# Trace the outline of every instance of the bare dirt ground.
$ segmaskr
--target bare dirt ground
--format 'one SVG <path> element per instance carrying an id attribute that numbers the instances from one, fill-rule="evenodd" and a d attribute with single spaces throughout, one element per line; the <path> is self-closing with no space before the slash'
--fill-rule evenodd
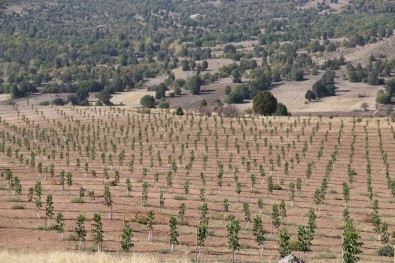
<path id="1" fill-rule="evenodd" d="M 314 207 L 313 198 L 315 189 L 319 188 L 328 163 L 336 146 L 338 151 L 329 176 L 325 200 L 317 208 L 316 230 L 310 251 L 300 255 L 308 262 L 341 262 L 342 215 L 345 203 L 342 192 L 342 183 L 348 181 L 347 172 L 353 131 L 356 137 L 354 156 L 350 163 L 356 174 L 350 190 L 350 200 L 347 206 L 363 241 L 361 262 L 392 262 L 393 258 L 377 257 L 377 250 L 381 245 L 371 223 L 372 202 L 367 195 L 366 157 L 364 138 L 368 136 L 374 198 L 378 200 L 380 219 L 388 223 L 390 233 L 395 228 L 395 218 L 392 212 L 394 199 L 386 183 L 380 151 L 380 146 L 388 155 L 390 174 L 392 178 L 395 148 L 392 128 L 395 124 L 386 119 L 363 119 L 356 121 L 354 128 L 352 118 L 264 117 L 224 119 L 194 115 L 178 117 L 164 111 L 141 114 L 126 108 L 90 107 L 43 107 L 20 104 L 17 109 L 11 106 L 0 106 L 0 130 L 10 135 L 0 139 L 6 146 L 11 148 L 11 157 L 0 151 L 0 168 L 8 167 L 19 180 L 22 186 L 22 195 L 13 194 L 7 179 L 3 177 L 0 183 L 0 249 L 10 251 L 38 251 L 57 250 L 76 251 L 76 242 L 72 237 L 75 226 L 75 219 L 80 212 L 86 215 L 87 240 L 84 251 L 93 251 L 92 230 L 92 201 L 86 193 L 83 204 L 73 202 L 79 195 L 80 186 L 95 192 L 97 212 L 102 215 L 104 235 L 104 251 L 115 254 L 119 253 L 119 238 L 124 219 L 129 221 L 133 229 L 133 247 L 130 253 L 150 253 L 167 262 L 172 262 L 179 258 L 193 258 L 195 254 L 195 232 L 200 219 L 199 208 L 203 202 L 201 189 L 205 189 L 204 200 L 208 205 L 209 232 L 201 255 L 204 262 L 229 262 L 231 254 L 227 244 L 226 222 L 222 206 L 224 198 L 230 201 L 229 212 L 239 220 L 242 228 L 239 233 L 241 248 L 236 254 L 236 260 L 246 262 L 278 262 L 277 230 L 271 231 L 270 216 L 272 205 L 284 200 L 287 212 L 281 224 L 288 229 L 292 240 L 296 239 L 298 226 L 308 224 L 307 211 Z M 60 241 L 55 231 L 40 230 L 45 224 L 45 200 L 48 193 L 53 195 L 55 213 L 62 212 L 65 218 L 65 240 Z M 262 258 L 252 235 L 252 223 L 247 229 L 244 215 L 242 202 L 248 202 L 252 218 L 261 214 L 267 239 L 264 245 L 264 254 Z M 170 215 L 178 215 L 180 203 L 186 204 L 185 222 L 178 224 L 179 242 L 173 253 L 169 251 L 168 222 Z M 37 182 L 41 182 L 43 190 L 40 218 L 35 218 L 34 203 L 26 203 L 26 190 Z M 153 242 L 147 242 L 147 226 L 134 220 L 136 215 L 146 215 L 150 209 L 155 212 Z M 113 219 L 107 219 L 109 208 L 103 204 L 103 185 L 109 185 L 113 200 Z M 289 183 L 302 179 L 301 191 L 296 194 L 294 206 L 289 200 Z M 61 170 L 72 173 L 72 185 L 61 190 L 59 178 Z M 45 179 L 45 171 L 40 175 L 36 166 L 41 162 L 44 168 L 54 164 L 54 174 Z M 147 206 L 141 206 L 142 181 L 149 183 Z M 282 187 L 268 194 L 267 181 L 269 176 Z M 168 183 L 168 173 L 172 168 L 167 162 L 167 158 L 174 159 L 178 170 L 172 172 L 172 185 Z M 218 186 L 218 162 L 222 163 L 224 170 L 222 187 Z M 305 177 L 307 162 L 316 162 L 311 177 Z M 85 148 L 92 144 L 93 137 L 96 147 L 93 156 L 88 156 Z M 125 180 L 129 175 L 132 183 L 131 197 L 127 195 Z M 116 170 L 120 172 L 119 186 L 110 186 Z M 283 156 L 270 172 L 269 159 Z M 159 207 L 159 193 L 162 189 L 165 202 L 163 212 Z M 259 210 L 257 204 L 258 197 L 263 198 L 263 212 Z M 121 163 L 117 155 L 125 149 L 125 161 Z M 241 184 L 240 196 L 235 192 L 235 180 Z M 256 182 L 251 191 L 251 174 L 256 174 Z M 301 154 L 305 140 L 308 144 L 306 155 Z M 317 157 L 321 143 L 324 147 L 322 158 Z M 108 169 L 110 180 L 104 178 L 104 168 Z M 262 163 L 265 174 L 261 176 L 258 167 Z M 288 176 L 284 171 L 285 161 L 289 164 Z M 207 154 L 208 160 L 205 169 L 203 158 Z M 136 142 L 135 149 L 130 145 L 133 137 Z M 189 193 L 185 194 L 186 181 L 189 185 Z M 97 175 L 96 180 L 91 176 L 94 169 Z M 192 160 L 193 164 L 190 171 L 187 164 Z M 77 157 L 81 162 L 81 167 L 77 168 Z M 379 143 L 378 128 L 383 142 Z M 296 164 L 296 153 L 300 158 L 300 162 Z M 88 163 L 86 176 L 83 166 Z M 342 122 L 344 126 L 343 132 L 339 133 Z M 105 158 L 103 162 L 100 157 L 103 151 Z M 247 169 L 246 161 L 250 162 L 250 170 Z M 30 163 L 34 151 L 34 164 Z M 218 155 L 214 146 L 218 144 Z M 20 145 L 19 140 L 28 142 Z M 18 157 L 13 153 L 18 149 Z M 239 171 L 234 177 L 236 167 Z"/>
<path id="2" fill-rule="evenodd" d="M 395 58 L 395 35 L 390 36 L 392 37 L 386 38 L 381 41 L 372 44 L 368 44 L 362 47 L 358 46 L 354 48 L 350 48 L 340 47 L 337 51 L 326 53 L 321 56 L 316 56 L 315 58 L 317 62 L 321 63 L 327 59 L 331 59 L 338 58 L 342 55 L 345 57 L 346 61 L 352 62 L 355 65 L 359 63 L 366 65 L 371 55 L 374 55 L 375 57 L 379 57 L 383 56 L 389 58 Z"/>
<path id="3" fill-rule="evenodd" d="M 338 3 L 332 3 L 329 1 L 322 1 L 310 0 L 302 6 L 301 9 L 306 9 L 313 8 L 317 7 L 317 4 L 320 3 L 324 2 L 332 9 L 338 11 L 343 8 L 349 4 L 349 0 L 338 0 Z"/>

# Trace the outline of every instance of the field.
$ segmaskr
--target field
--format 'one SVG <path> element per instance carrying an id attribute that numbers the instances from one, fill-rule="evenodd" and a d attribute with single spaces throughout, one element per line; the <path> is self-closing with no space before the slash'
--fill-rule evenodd
<path id="1" fill-rule="evenodd" d="M 103 250 L 112 253 L 120 252 L 120 235 L 124 220 L 129 221 L 133 229 L 133 253 L 150 253 L 160 260 L 173 261 L 181 258 L 194 259 L 196 248 L 196 227 L 202 217 L 199 208 L 205 203 L 208 208 L 208 236 L 201 250 L 201 259 L 205 262 L 228 262 L 232 255 L 227 243 L 226 215 L 232 214 L 239 220 L 242 228 L 239 233 L 241 248 L 236 254 L 236 259 L 251 262 L 276 262 L 278 258 L 278 229 L 271 226 L 272 205 L 285 201 L 286 215 L 281 221 L 281 228 L 286 227 L 291 235 L 291 240 L 296 240 L 298 225 L 307 225 L 309 209 L 316 208 L 316 229 L 310 252 L 293 252 L 310 262 L 340 262 L 343 224 L 342 216 L 345 203 L 341 185 L 349 180 L 347 169 L 348 164 L 355 170 L 347 206 L 363 243 L 361 262 L 392 262 L 391 258 L 377 256 L 377 251 L 381 244 L 371 222 L 373 200 L 378 200 L 380 219 L 388 223 L 390 234 L 395 228 L 395 219 L 391 209 L 395 200 L 387 186 L 384 157 L 387 156 L 389 175 L 393 169 L 395 145 L 394 140 L 393 121 L 386 119 L 354 119 L 350 118 L 286 117 L 222 118 L 218 116 L 208 117 L 192 115 L 178 117 L 167 111 L 140 113 L 128 108 L 82 107 L 40 107 L 21 103 L 17 106 L 1 106 L 0 143 L 0 163 L 2 168 L 10 168 L 13 178 L 18 177 L 23 190 L 18 194 L 13 180 L 2 173 L 0 191 L 0 248 L 9 251 L 35 251 L 58 250 L 75 251 L 77 246 L 74 230 L 78 213 L 86 215 L 87 240 L 83 250 L 93 252 L 96 248 L 92 240 L 93 199 L 86 193 L 94 190 L 96 211 L 102 215 L 104 235 Z M 59 240 L 59 234 L 46 228 L 45 201 L 48 194 L 53 195 L 54 213 L 62 212 L 65 219 L 65 240 Z M 252 220 L 257 214 L 262 216 L 264 228 L 267 232 L 262 257 L 252 234 L 252 223 L 246 224 L 243 203 L 249 206 Z M 36 217 L 35 204 L 26 200 L 27 190 L 38 181 L 43 185 L 42 207 L 38 212 L 40 218 Z M 171 253 L 168 238 L 168 222 L 171 215 L 178 216 L 179 243 Z M 143 219 L 150 209 L 155 213 L 152 242 L 147 241 L 148 231 Z M 107 218 L 111 207 L 104 205 L 103 192 L 105 186 L 109 186 L 113 201 L 112 220 Z M 323 178 L 327 179 L 326 196 L 322 203 L 314 201 L 314 191 L 322 186 Z M 291 204 L 289 186 L 291 182 L 296 183 L 299 177 L 302 187 Z M 72 173 L 72 184 L 61 186 L 60 175 L 62 170 Z M 144 182 L 148 183 L 148 198 L 142 206 L 142 186 Z M 182 202 L 186 207 L 184 218 L 179 217 L 179 208 Z M 268 186 L 270 177 L 277 188 L 270 194 Z M 223 212 L 223 199 L 229 200 L 229 212 Z M 87 190 L 83 200 L 78 199 L 81 187 Z M 130 176 L 132 190 L 129 197 L 126 182 Z M 311 174 L 306 176 L 307 165 L 314 162 Z M 161 191 L 164 197 L 163 210 L 159 204 Z M 263 199 L 262 212 L 258 207 L 258 197 Z M 119 181 L 115 178 L 117 170 L 120 176 Z M 370 174 L 367 168 L 368 160 L 370 164 Z M 42 172 L 38 169 L 42 163 Z M 55 224 L 53 217 L 51 227 Z"/>

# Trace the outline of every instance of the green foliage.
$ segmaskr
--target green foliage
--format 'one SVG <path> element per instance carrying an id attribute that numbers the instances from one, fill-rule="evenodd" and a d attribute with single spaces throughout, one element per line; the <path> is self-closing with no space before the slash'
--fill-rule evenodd
<path id="1" fill-rule="evenodd" d="M 240 230 L 240 225 L 238 220 L 234 218 L 232 219 L 231 219 L 227 225 L 228 243 L 229 248 L 231 249 L 233 253 L 233 257 L 234 257 L 235 250 L 236 251 L 240 249 L 240 243 L 239 239 L 238 234 Z"/>
<path id="2" fill-rule="evenodd" d="M 145 107 L 150 108 L 154 107 L 155 102 L 155 98 L 151 95 L 144 95 L 140 100 L 140 105 L 144 106 Z"/>
<path id="3" fill-rule="evenodd" d="M 103 239 L 104 239 L 103 233 L 104 233 L 103 229 L 103 225 L 101 219 L 101 215 L 97 213 L 94 213 L 93 218 L 92 228 L 93 236 L 92 234 L 92 239 L 95 243 L 97 245 L 98 251 L 99 252 L 101 251 Z"/>
<path id="4" fill-rule="evenodd" d="M 385 91 L 381 90 L 379 90 L 376 95 L 376 102 L 382 104 L 389 104 L 391 102 L 391 98 Z"/>
<path id="5" fill-rule="evenodd" d="M 76 222 L 75 232 L 79 242 L 80 242 L 80 249 L 82 249 L 82 244 L 85 243 L 85 240 L 87 232 L 84 225 L 85 220 L 85 216 L 83 214 L 79 214 L 77 218 L 77 224 Z"/>
<path id="6" fill-rule="evenodd" d="M 184 115 L 183 109 L 180 107 L 179 106 L 176 110 L 176 114 L 177 116 L 181 116 Z"/>
<path id="7" fill-rule="evenodd" d="M 393 246 L 386 244 L 388 245 L 383 245 L 382 248 L 381 246 L 377 252 L 379 256 L 393 257 L 394 255 L 394 250 Z"/>
<path id="8" fill-rule="evenodd" d="M 169 108 L 169 104 L 170 103 L 166 102 L 163 98 L 158 105 L 158 108 L 162 109 L 166 109 Z"/>
<path id="9" fill-rule="evenodd" d="M 171 216 L 169 220 L 169 239 L 171 246 L 171 251 L 175 250 L 174 249 L 174 246 L 178 244 L 178 236 L 179 236 L 177 224 L 177 220 L 175 216 Z"/>
<path id="10" fill-rule="evenodd" d="M 132 239 L 133 235 L 133 230 L 129 224 L 128 222 L 125 222 L 122 230 L 121 241 L 121 247 L 123 251 L 129 251 L 130 249 L 130 248 L 134 247 L 134 244 L 131 239 Z"/>
<path id="11" fill-rule="evenodd" d="M 289 255 L 291 252 L 289 245 L 290 237 L 290 236 L 286 228 L 282 228 L 279 232 L 278 250 L 281 258 Z"/>
<path id="12" fill-rule="evenodd" d="M 359 257 L 357 255 L 362 253 L 361 246 L 362 248 L 363 243 L 359 241 L 360 237 L 359 233 L 358 232 L 355 228 L 351 219 L 349 219 L 345 224 L 343 232 L 343 241 L 342 248 L 343 250 L 342 259 L 344 263 L 354 263 L 359 261 Z"/>
<path id="13" fill-rule="evenodd" d="M 266 91 L 260 91 L 253 99 L 253 109 L 255 113 L 262 115 L 271 115 L 276 112 L 277 106 L 277 100 L 270 92 Z"/>

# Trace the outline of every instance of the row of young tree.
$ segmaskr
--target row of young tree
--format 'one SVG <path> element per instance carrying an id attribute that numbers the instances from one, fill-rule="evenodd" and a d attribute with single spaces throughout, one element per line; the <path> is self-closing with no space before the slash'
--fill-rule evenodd
<path id="1" fill-rule="evenodd" d="M 95 181 L 97 176 L 92 172 L 98 169 L 93 168 L 95 161 L 95 157 L 100 157 L 102 164 L 112 168 L 113 164 L 113 159 L 117 159 L 115 156 L 118 156 L 118 162 L 119 168 L 114 171 L 115 176 L 113 185 L 117 187 L 121 175 L 116 172 L 122 172 L 123 164 L 128 163 L 130 171 L 133 173 L 135 163 L 134 156 L 132 162 L 132 152 L 136 154 L 136 157 L 142 153 L 142 149 L 137 146 L 148 143 L 147 141 L 154 140 L 154 141 L 163 142 L 159 135 L 155 136 L 155 131 L 160 131 L 160 128 L 170 127 L 166 125 L 173 125 L 179 133 L 173 134 L 162 134 L 166 137 L 169 135 L 169 141 L 174 141 L 174 147 L 168 144 L 168 154 L 174 156 L 168 163 L 168 168 L 163 169 L 169 169 L 166 178 L 166 180 L 168 191 L 172 192 L 174 180 L 178 173 L 179 179 L 183 171 L 191 172 L 192 168 L 196 168 L 196 164 L 195 160 L 199 155 L 196 147 L 200 146 L 202 151 L 204 146 L 204 151 L 207 157 L 203 157 L 203 164 L 202 168 L 204 173 L 201 179 L 204 191 L 201 192 L 202 197 L 201 202 L 204 202 L 205 197 L 204 192 L 208 192 L 204 183 L 205 179 L 206 168 L 204 168 L 204 159 L 211 157 L 219 160 L 218 137 L 218 133 L 221 129 L 225 129 L 224 133 L 228 130 L 230 135 L 232 134 L 239 133 L 243 135 L 240 139 L 240 142 L 236 142 L 235 149 L 240 148 L 240 144 L 245 143 L 245 148 L 240 153 L 236 151 L 234 154 L 238 156 L 237 159 L 241 161 L 243 165 L 237 168 L 249 175 L 251 183 L 251 190 L 255 189 L 256 180 L 255 173 L 255 169 L 261 170 L 258 164 L 258 161 L 254 161 L 254 157 L 249 156 L 247 150 L 251 150 L 254 151 L 253 147 L 247 145 L 246 132 L 248 136 L 248 125 L 253 130 L 255 126 L 262 125 L 261 129 L 269 136 L 274 136 L 279 131 L 283 131 L 287 136 L 281 139 L 277 138 L 283 143 L 288 140 L 288 134 L 292 134 L 294 128 L 300 137 L 294 134 L 296 136 L 296 140 L 302 136 L 304 136 L 304 129 L 310 126 L 310 119 L 302 121 L 299 119 L 295 119 L 295 122 L 288 122 L 285 127 L 282 123 L 276 123 L 264 119 L 260 124 L 258 119 L 246 123 L 247 120 L 242 118 L 227 120 L 220 117 L 214 117 L 209 119 L 216 124 L 215 126 L 212 122 L 205 132 L 213 134 L 214 143 L 209 147 L 207 140 L 199 146 L 199 140 L 194 141 L 193 146 L 191 146 L 190 150 L 194 149 L 194 151 L 189 154 L 189 163 L 188 160 L 188 151 L 182 153 L 181 149 L 186 147 L 181 145 L 177 152 L 181 155 L 185 155 L 185 159 L 181 158 L 181 163 L 176 161 L 177 156 L 175 151 L 173 154 L 173 148 L 176 149 L 176 145 L 180 145 L 178 141 L 175 137 L 176 134 L 181 135 L 187 127 L 191 127 L 189 131 L 194 130 L 197 132 L 203 129 L 204 125 L 202 125 L 205 119 L 201 118 L 201 124 L 199 124 L 198 117 L 187 116 L 178 123 L 176 118 L 171 116 L 167 116 L 163 119 L 150 115 L 145 115 L 145 119 L 142 115 L 134 115 L 134 117 L 130 118 L 126 118 L 126 114 L 120 110 L 114 109 L 110 109 L 110 114 L 114 113 L 113 117 L 109 115 L 106 119 L 106 113 L 103 117 L 101 110 L 100 114 L 103 118 L 97 122 L 97 118 L 91 118 L 94 116 L 98 116 L 99 112 L 92 109 L 87 111 L 92 113 L 92 116 L 87 115 L 85 110 L 78 111 L 81 118 L 92 120 L 90 124 L 94 123 L 97 125 L 82 125 L 77 119 L 67 118 L 70 114 L 65 114 L 67 109 L 57 109 L 57 113 L 59 117 L 62 116 L 61 121 L 56 128 L 59 140 L 56 140 L 56 134 L 54 138 L 50 135 L 56 132 L 50 133 L 44 128 L 39 128 L 37 131 L 33 129 L 31 134 L 30 128 L 24 131 L 22 130 L 15 130 L 12 125 L 7 125 L 8 121 L 3 125 L 8 128 L 7 132 L 2 133 L 2 140 L 7 144 L 1 147 L 4 154 L 16 161 L 18 161 L 18 156 L 21 156 L 22 152 L 16 153 L 15 158 L 13 149 L 22 149 L 26 155 L 26 150 L 32 154 L 23 157 L 22 155 L 23 164 L 28 166 L 37 167 L 39 173 L 42 173 L 44 169 L 42 164 L 40 165 L 42 158 L 50 160 L 60 160 L 60 165 L 66 161 L 67 167 L 71 163 L 67 161 L 67 151 L 74 152 L 79 155 L 78 159 L 74 159 L 71 165 L 75 163 L 77 173 L 79 173 L 79 169 L 81 165 L 81 160 L 85 160 L 84 171 L 86 177 L 87 171 L 92 173 L 92 180 Z M 271 175 L 274 170 L 274 161 L 276 161 L 276 152 L 272 152 L 278 150 L 276 171 L 280 175 L 281 166 L 284 170 L 284 174 L 285 176 L 289 174 L 289 168 L 293 169 L 292 166 L 294 161 L 297 165 L 299 162 L 299 155 L 305 157 L 305 148 L 299 150 L 292 161 L 285 158 L 286 149 L 293 149 L 290 147 L 295 147 L 296 141 L 288 144 L 279 144 L 276 150 L 276 145 L 272 145 L 270 141 L 255 134 L 258 147 L 255 148 L 257 156 L 262 150 L 260 146 L 264 146 L 270 155 L 266 155 L 266 163 Z M 139 176 L 140 174 L 143 183 L 142 184 L 141 199 L 143 203 L 148 193 L 148 189 L 146 183 L 144 185 L 150 164 L 146 162 L 140 162 L 144 158 L 140 157 L 139 161 L 140 166 Z M 37 146 L 30 145 L 28 141 L 23 140 L 22 134 L 26 134 L 34 138 L 34 134 L 37 134 L 36 140 L 37 139 L 51 147 L 54 151 L 43 152 L 43 150 L 39 150 Z M 219 187 L 214 189 L 220 193 L 222 185 L 224 185 L 223 176 L 223 168 L 222 163 L 217 163 L 217 185 Z M 99 138 L 107 134 L 113 136 L 115 141 L 111 141 L 110 150 L 111 155 L 101 154 L 100 153 L 109 151 L 104 149 L 106 146 L 105 140 L 99 142 L 98 138 Z M 241 191 L 249 192 L 248 190 L 244 190 L 242 185 L 238 178 L 236 169 L 228 168 L 235 173 L 234 177 L 236 192 L 239 197 Z M 248 203 L 243 204 L 243 213 L 247 226 L 251 219 L 251 215 L 248 212 L 250 208 Z M 318 122 L 313 128 L 312 137 L 310 137 L 310 146 L 315 139 L 321 124 Z M 272 176 L 267 176 L 267 188 L 269 194 L 274 188 Z M 150 149 L 149 144 L 147 148 L 143 150 L 146 153 L 141 155 L 151 162 Z M 289 191 L 291 201 L 293 202 L 295 197 L 293 193 L 295 189 L 295 187 L 290 184 Z M 321 158 L 325 143 L 323 139 L 318 152 L 317 158 Z M 78 128 L 79 132 L 78 136 L 72 134 L 72 128 L 68 126 L 68 124 L 76 125 L 73 128 Z M 48 169 L 51 176 L 52 177 L 54 173 L 55 165 L 49 164 Z M 326 192 L 327 181 L 323 180 L 322 186 L 320 194 Z M 152 123 L 153 134 L 152 136 L 148 125 L 146 130 L 143 125 L 143 123 Z M 223 133 L 225 139 L 224 144 L 225 149 L 229 148 L 230 139 L 226 140 L 226 134 Z M 72 185 L 72 175 L 70 176 L 66 172 L 66 180 L 71 182 L 69 186 L 69 192 Z M 73 143 L 78 141 L 81 145 L 82 150 L 77 147 L 73 150 Z M 131 142 L 120 137 L 118 143 L 116 141 L 119 134 L 131 139 Z M 130 131 L 136 136 L 134 139 L 127 136 L 131 136 L 127 131 L 127 127 L 130 127 Z M 62 145 L 66 154 L 57 153 L 54 149 L 62 149 Z M 103 175 L 103 182 L 108 180 L 108 174 L 104 170 Z M 154 173 L 154 180 L 156 183 L 156 179 L 163 181 L 163 177 L 158 174 L 158 178 Z M 234 123 L 232 122 L 238 123 L 237 132 L 234 131 L 233 124 L 229 124 L 229 122 Z M 186 179 L 184 192 L 185 191 L 186 196 L 189 185 Z M 21 117 L 26 124 L 30 123 L 29 118 Z M 328 172 L 331 172 L 331 163 L 328 161 Z M 116 114 L 123 115 L 125 119 L 121 122 L 122 117 L 116 117 Z M 159 152 L 158 163 L 159 166 L 162 158 Z M 228 166 L 234 162 L 236 158 L 229 160 Z M 334 150 L 332 159 L 335 160 L 337 154 Z M 61 140 L 62 134 L 68 139 L 66 141 Z M 95 144 L 98 147 L 99 153 L 95 153 Z M 302 186 L 296 182 L 296 190 Z M 309 138 L 306 137 L 305 145 L 308 145 Z M 61 181 L 62 177 L 60 172 L 59 177 L 59 184 Z M 263 140 L 263 145 L 259 145 L 259 140 Z M 259 171 L 259 174 L 266 180 L 265 176 Z M 342 138 L 340 135 L 338 139 L 339 145 Z M 12 135 L 16 135 L 15 141 L 12 139 Z M 59 162 L 55 168 L 60 169 Z M 202 211 L 206 211 L 203 205 L 202 203 Z M 342 134 L 342 129 L 340 129 L 338 133 Z M 116 131 L 116 136 L 113 135 L 113 131 Z M 67 146 L 68 144 L 71 149 L 67 150 Z M 127 125 L 127 119 L 131 121 Z M 121 147 L 117 149 L 116 144 Z M 124 145 L 126 151 L 122 150 Z M 85 150 L 83 155 L 82 152 L 83 148 Z M 211 153 L 210 156 L 208 149 L 210 149 Z M 45 120 L 45 115 L 41 117 Z M 225 121 L 228 125 L 223 125 Z M 184 169 L 184 165 L 189 168 Z M 218 124 L 218 130 L 215 128 Z M 212 150 L 216 152 L 215 156 Z M 15 110 L 19 110 L 16 106 Z M 36 115 L 40 115 L 38 111 Z M 154 126 L 156 122 L 158 126 Z M 245 125 L 247 127 L 240 128 Z M 96 135 L 98 131 L 100 135 Z M 89 136 L 89 140 L 85 136 Z M 284 211 L 281 207 L 280 211 Z M 189 123 L 191 123 L 197 126 L 194 126 Z M 265 173 L 262 167 L 263 174 Z M 111 207 L 109 207 L 110 211 L 111 214 Z M 282 216 L 285 213 L 281 212 Z M 34 149 L 33 154 L 31 151 Z M 63 122 L 63 125 L 59 125 Z M 18 143 L 20 140 L 20 146 Z M 52 140 L 53 144 L 50 141 Z"/>

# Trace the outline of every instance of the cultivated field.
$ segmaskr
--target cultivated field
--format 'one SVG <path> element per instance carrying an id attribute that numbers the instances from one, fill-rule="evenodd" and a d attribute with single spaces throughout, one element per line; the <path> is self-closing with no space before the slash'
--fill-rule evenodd
<path id="1" fill-rule="evenodd" d="M 319 118 L 311 117 L 281 117 L 227 118 L 192 115 L 178 117 L 168 110 L 142 114 L 128 108 L 90 107 L 38 107 L 21 103 L 17 106 L 0 106 L 0 168 L 10 168 L 13 180 L 2 173 L 0 191 L 0 246 L 2 250 L 17 251 L 76 250 L 74 231 L 77 214 L 84 213 L 86 217 L 87 240 L 83 250 L 92 251 L 96 248 L 91 238 L 93 203 L 103 219 L 104 240 L 103 249 L 116 254 L 120 249 L 120 235 L 124 220 L 129 221 L 133 229 L 133 253 L 151 253 L 160 260 L 171 261 L 182 258 L 194 259 L 196 249 L 196 227 L 202 218 L 200 207 L 207 203 L 208 236 L 201 250 L 201 259 L 205 262 L 229 262 L 232 254 L 228 247 L 225 214 L 236 216 L 242 227 L 239 233 L 241 247 L 236 256 L 237 260 L 252 262 L 278 262 L 278 229 L 271 226 L 272 205 L 285 201 L 286 214 L 281 220 L 281 226 L 288 229 L 292 240 L 296 240 L 298 225 L 307 225 L 309 210 L 315 208 L 317 226 L 310 251 L 299 254 L 309 262 L 340 262 L 343 225 L 342 215 L 345 204 L 342 189 L 343 182 L 349 182 L 351 186 L 348 209 L 363 242 L 361 262 L 392 262 L 393 258 L 377 257 L 377 251 L 381 244 L 371 222 L 373 200 L 378 200 L 380 219 L 388 223 L 390 233 L 395 230 L 395 218 L 392 210 L 395 200 L 387 184 L 393 170 L 395 147 L 393 122 L 386 119 Z M 54 213 L 62 212 L 65 219 L 65 240 L 60 242 L 58 232 L 46 230 L 45 200 L 48 194 L 53 194 Z M 264 228 L 267 232 L 262 257 L 253 236 L 251 223 L 246 222 L 243 203 L 249 207 L 252 220 L 257 214 L 262 216 Z M 34 187 L 38 180 L 42 185 L 42 208 L 38 211 L 40 218 L 36 218 L 35 203 L 25 202 L 28 188 Z M 178 216 L 179 243 L 171 253 L 168 236 L 170 215 Z M 155 213 L 152 242 L 147 242 L 148 230 L 143 219 L 150 209 Z M 103 192 L 105 186 L 109 186 L 113 201 L 111 220 L 106 218 L 111 207 L 104 205 Z M 301 183 L 293 205 L 290 199 L 290 182 L 296 183 L 299 178 Z M 325 198 L 320 202 L 315 201 L 314 192 L 321 188 L 326 179 Z M 61 187 L 61 170 L 72 174 L 72 183 Z M 142 206 L 142 186 L 148 182 L 148 198 Z M 15 176 L 19 179 L 22 189 L 21 195 L 15 192 Z M 87 191 L 81 204 L 79 196 L 81 186 Z M 186 207 L 185 215 L 181 219 L 179 206 L 184 203 Z M 356 172 L 353 178 L 348 177 L 348 164 Z M 229 212 L 224 212 L 223 199 L 229 200 Z M 131 193 L 129 197 L 126 182 L 128 176 L 131 181 Z M 163 210 L 159 203 L 161 190 L 164 198 Z M 88 191 L 95 191 L 95 200 L 88 196 Z M 259 197 L 263 200 L 262 212 L 258 205 Z M 270 191 L 270 179 L 277 190 Z M 116 176 L 118 170 L 120 177 L 118 182 Z M 42 172 L 37 168 L 42 165 Z"/>

